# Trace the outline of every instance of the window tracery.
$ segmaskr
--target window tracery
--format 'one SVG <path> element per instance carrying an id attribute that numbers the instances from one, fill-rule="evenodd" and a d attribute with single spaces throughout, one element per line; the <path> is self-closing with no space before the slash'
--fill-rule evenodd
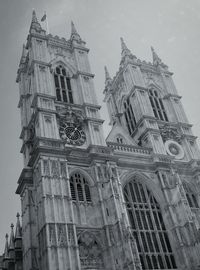
<path id="1" fill-rule="evenodd" d="M 79 173 L 74 173 L 70 178 L 70 187 L 72 200 L 76 201 L 87 202 L 91 202 L 91 196 L 90 189 L 88 183 L 84 177 Z"/>
<path id="2" fill-rule="evenodd" d="M 130 135 L 132 136 L 135 129 L 136 124 L 136 120 L 134 114 L 131 103 L 130 104 L 130 100 L 128 97 L 127 99 L 124 103 L 124 114 L 126 122 L 127 127 Z"/>
<path id="3" fill-rule="evenodd" d="M 124 190 L 124 194 L 128 216 L 130 221 L 134 238 L 135 238 L 142 266 L 142 269 L 177 269 L 176 265 L 166 228 L 163 220 L 161 211 L 158 203 L 155 198 L 147 188 L 146 186 L 140 183 L 137 179 L 134 179 L 125 186 Z"/>
<path id="4" fill-rule="evenodd" d="M 168 121 L 168 118 L 164 107 L 163 102 L 160 96 L 159 95 L 157 90 L 153 89 L 149 89 L 149 98 L 153 111 L 155 117 L 160 120 L 164 121 Z"/>
<path id="5" fill-rule="evenodd" d="M 73 103 L 73 98 L 71 84 L 69 76 L 68 76 L 65 68 L 61 65 L 57 66 L 54 72 L 54 80 L 56 92 L 56 97 L 57 101 L 62 101 L 68 103 Z"/>

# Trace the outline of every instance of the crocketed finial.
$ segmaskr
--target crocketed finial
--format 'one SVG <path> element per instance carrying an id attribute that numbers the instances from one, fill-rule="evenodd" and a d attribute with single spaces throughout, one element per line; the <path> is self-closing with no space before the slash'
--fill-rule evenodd
<path id="1" fill-rule="evenodd" d="M 10 237 L 9 250 L 12 249 L 14 249 L 14 231 L 13 230 L 14 226 L 12 222 L 10 227 L 11 227 Z"/>
<path id="2" fill-rule="evenodd" d="M 71 23 L 71 39 L 73 39 L 79 41 L 81 40 L 81 38 L 77 31 L 73 22 L 72 20 Z"/>
<path id="3" fill-rule="evenodd" d="M 16 240 L 17 238 L 21 238 L 22 237 L 20 221 L 20 215 L 18 212 L 16 216 L 17 218 L 16 226 L 15 235 Z"/>
<path id="4" fill-rule="evenodd" d="M 121 42 L 121 52 L 122 56 L 131 55 L 131 52 L 126 45 L 123 38 L 122 37 L 120 38 Z"/>

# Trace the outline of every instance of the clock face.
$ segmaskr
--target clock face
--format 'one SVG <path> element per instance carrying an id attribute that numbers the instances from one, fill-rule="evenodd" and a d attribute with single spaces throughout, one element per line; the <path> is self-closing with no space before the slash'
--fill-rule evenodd
<path id="1" fill-rule="evenodd" d="M 80 146 L 83 145 L 86 140 L 86 136 L 84 132 L 81 127 L 76 125 L 77 124 L 71 123 L 61 123 L 60 130 L 59 128 L 60 137 L 68 144 L 72 145 L 76 145 Z"/>

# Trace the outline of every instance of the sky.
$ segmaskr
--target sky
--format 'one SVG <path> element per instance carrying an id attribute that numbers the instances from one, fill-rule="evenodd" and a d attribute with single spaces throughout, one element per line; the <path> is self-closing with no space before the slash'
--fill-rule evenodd
<path id="1" fill-rule="evenodd" d="M 122 0 L 13 0 L 0 0 L 0 91 L 1 95 L 0 102 L 0 219 L 0 255 L 3 251 L 5 242 L 5 234 L 10 232 L 10 224 L 16 222 L 16 214 L 20 209 L 20 196 L 15 194 L 18 179 L 23 166 L 23 161 L 20 153 L 21 143 L 19 136 L 21 131 L 20 112 L 17 106 L 19 99 L 18 86 L 15 81 L 23 44 L 26 40 L 31 20 L 32 9 L 35 9 L 39 20 L 46 10 L 50 33 L 68 39 L 70 35 L 70 24 L 72 19 L 81 37 L 87 42 L 87 46 L 90 50 L 89 57 L 92 71 L 95 75 L 95 88 L 101 109 L 101 116 L 105 121 L 104 126 L 105 136 L 109 130 L 106 106 L 103 102 L 104 76 L 104 65 L 107 65 L 110 75 L 114 76 L 118 69 L 121 56 L 120 37 L 123 37 L 129 49 L 140 59 L 150 61 L 152 60 L 150 46 L 154 47 L 158 55 L 174 74 L 173 78 L 179 93 L 183 97 L 182 102 L 190 123 L 194 125 L 193 129 L 195 136 L 200 136 L 200 125 L 199 121 L 200 109 L 199 103 L 200 99 L 199 81 L 200 77 L 200 0 L 194 0 Z"/>

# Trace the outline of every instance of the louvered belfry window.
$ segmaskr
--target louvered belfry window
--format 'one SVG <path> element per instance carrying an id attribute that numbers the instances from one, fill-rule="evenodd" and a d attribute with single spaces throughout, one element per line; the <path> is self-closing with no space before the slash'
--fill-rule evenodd
<path id="1" fill-rule="evenodd" d="M 86 181 L 85 177 L 84 177 L 79 173 L 74 173 L 70 178 L 70 187 L 72 200 L 80 201 L 84 202 L 91 202 L 91 199 L 90 188 L 87 181 Z"/>
<path id="2" fill-rule="evenodd" d="M 164 222 L 163 221 L 162 214 L 158 203 L 155 198 L 147 188 L 146 186 L 141 183 L 136 179 L 135 179 L 127 184 L 124 189 L 124 194 L 126 205 L 128 215 L 134 238 L 135 238 L 142 266 L 142 269 L 177 269 L 174 257 Z"/>
<path id="3" fill-rule="evenodd" d="M 67 76 L 67 73 L 65 68 L 61 65 L 60 65 L 58 66 L 57 66 L 54 72 L 54 78 L 56 93 L 56 97 L 57 101 L 60 101 L 68 103 L 73 103 L 73 98 L 71 84 L 69 76 Z"/>
<path id="4" fill-rule="evenodd" d="M 130 135 L 132 136 L 135 129 L 136 124 L 136 120 L 134 114 L 132 106 L 130 102 L 130 100 L 128 97 L 127 99 L 124 103 L 124 114 L 126 122 L 127 127 Z"/>
<path id="5" fill-rule="evenodd" d="M 153 111 L 155 117 L 160 120 L 164 121 L 168 121 L 168 118 L 164 107 L 163 102 L 161 98 L 158 93 L 158 91 L 154 89 L 150 89 L 149 92 L 149 97 L 150 101 Z"/>

